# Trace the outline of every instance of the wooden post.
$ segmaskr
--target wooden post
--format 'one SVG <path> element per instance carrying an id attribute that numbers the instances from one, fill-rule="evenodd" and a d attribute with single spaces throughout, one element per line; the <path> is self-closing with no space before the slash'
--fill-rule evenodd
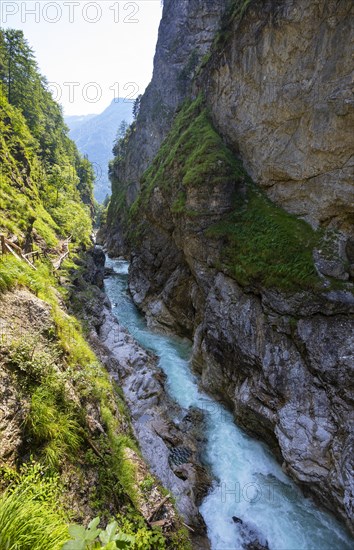
<path id="1" fill-rule="evenodd" d="M 5 242 L 5 238 L 3 234 L 0 234 L 1 248 L 1 250 L 2 254 L 6 254 L 7 250 L 6 249 Z"/>

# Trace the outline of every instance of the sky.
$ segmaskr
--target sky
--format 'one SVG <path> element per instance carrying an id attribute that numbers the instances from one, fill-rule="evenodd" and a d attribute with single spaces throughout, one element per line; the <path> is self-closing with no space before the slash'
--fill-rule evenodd
<path id="1" fill-rule="evenodd" d="M 158 27 L 162 12 L 161 0 L 98 0 L 94 1 L 84 0 L 0 0 L 0 23 L 2 28 L 13 28 L 22 29 L 36 56 L 40 71 L 47 79 L 54 98 L 63 106 L 65 115 L 82 115 L 100 113 L 115 99 L 120 98 L 132 99 L 144 91 L 151 79 L 153 66 L 153 60 L 157 39 Z"/>

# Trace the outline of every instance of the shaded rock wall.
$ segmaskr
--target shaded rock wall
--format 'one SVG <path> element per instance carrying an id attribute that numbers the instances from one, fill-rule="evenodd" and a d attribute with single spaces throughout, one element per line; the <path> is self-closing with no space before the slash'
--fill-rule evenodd
<path id="1" fill-rule="evenodd" d="M 323 504 L 340 516 L 353 528 L 354 479 L 352 475 L 354 404 L 353 372 L 354 342 L 354 297 L 350 291 L 321 290 L 317 292 L 301 291 L 288 294 L 272 289 L 242 287 L 226 273 L 218 268 L 222 246 L 221 241 L 207 239 L 201 228 L 206 221 L 199 218 L 191 223 L 187 216 L 175 216 L 172 210 L 172 199 L 155 192 L 150 199 L 148 223 L 140 245 L 131 253 L 130 288 L 134 301 L 145 312 L 149 325 L 192 337 L 194 341 L 193 364 L 205 389 L 218 398 L 232 410 L 239 425 L 268 443 L 288 473 Z M 164 204 L 164 216 L 156 205 L 157 199 Z"/>

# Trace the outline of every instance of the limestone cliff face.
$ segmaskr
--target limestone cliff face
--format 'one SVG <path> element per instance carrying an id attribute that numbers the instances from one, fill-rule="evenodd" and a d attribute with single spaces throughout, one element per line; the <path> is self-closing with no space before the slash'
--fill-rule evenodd
<path id="1" fill-rule="evenodd" d="M 140 115 L 137 121 L 137 128 L 129 146 L 129 152 L 132 156 L 127 158 L 125 165 L 126 172 L 121 179 L 126 183 L 138 185 L 140 178 L 146 168 L 157 152 L 171 125 L 172 119 L 177 109 L 190 91 L 192 80 L 195 70 L 203 56 L 209 49 L 224 10 L 228 0 L 165 0 L 163 15 L 159 30 L 158 45 L 154 61 L 154 71 L 152 80 L 142 99 Z M 135 196 L 133 192 L 130 201 Z"/>
<path id="2" fill-rule="evenodd" d="M 347 45 L 352 3 L 297 0 L 232 2 L 213 46 L 182 93 L 176 86 L 184 66 L 174 63 L 189 41 L 206 52 L 226 4 L 221 1 L 210 20 L 204 16 L 217 3 L 178 2 L 165 2 L 157 50 L 153 82 L 142 101 L 138 123 L 118 179 L 124 201 L 111 204 L 112 219 L 107 242 L 112 254 L 131 253 L 130 288 L 135 302 L 146 314 L 150 324 L 194 338 L 194 366 L 205 388 L 228 404 L 240 425 L 268 442 L 293 478 L 335 512 L 354 530 L 353 427 L 354 305 L 353 286 L 354 248 L 351 240 L 354 198 L 351 174 L 349 75 L 351 59 Z M 200 106 L 173 117 L 184 96 L 196 97 L 202 90 L 217 134 Z M 153 119 L 150 101 L 159 85 L 168 107 L 165 114 Z M 174 19 L 183 23 L 173 50 L 166 33 Z M 139 178 L 172 126 L 172 130 L 153 163 L 139 182 Z M 254 187 L 246 173 L 233 162 L 239 156 L 258 187 Z M 316 233 L 288 211 L 323 229 Z M 148 131 L 153 132 L 154 140 L 147 145 Z M 275 207 L 263 192 L 282 208 Z"/>
<path id="3" fill-rule="evenodd" d="M 239 425 L 267 442 L 279 458 L 287 472 L 323 504 L 343 518 L 352 530 L 354 494 L 353 463 L 354 450 L 353 420 L 354 295 L 348 290 L 329 290 L 286 292 L 253 286 L 243 287 L 225 269 L 219 270 L 222 241 L 205 237 L 205 228 L 210 224 L 209 215 L 194 214 L 192 221 L 187 214 L 174 214 L 173 199 L 168 192 L 155 189 L 146 207 L 146 227 L 131 255 L 130 290 L 137 305 L 144 311 L 151 326 L 189 336 L 194 340 L 193 364 L 206 390 L 216 396 L 232 410 Z M 212 195 L 205 196 L 205 190 L 195 190 L 187 200 L 187 205 L 213 203 L 213 216 L 222 216 L 227 202 L 227 190 L 219 185 Z M 224 196 L 225 203 L 218 201 L 217 196 Z"/>
<path id="4" fill-rule="evenodd" d="M 113 189 L 113 199 L 122 187 L 126 190 L 125 205 L 130 206 L 135 199 L 140 187 L 140 178 L 158 151 L 161 144 L 171 126 L 176 111 L 191 90 L 193 76 L 201 60 L 210 47 L 228 0 L 165 0 L 162 20 L 160 25 L 152 80 L 141 100 L 140 112 L 136 122 L 136 127 L 129 141 L 125 158 L 116 171 L 117 189 Z M 110 250 L 117 254 L 121 253 L 125 248 L 121 225 L 114 212 L 110 231 L 107 240 Z M 113 202 L 111 209 L 116 210 Z"/>
<path id="5" fill-rule="evenodd" d="M 220 48 L 216 49 L 199 85 L 204 84 L 215 124 L 234 150 L 239 152 L 250 175 L 265 189 L 270 198 L 290 211 L 314 224 L 327 224 L 353 232 L 354 212 L 354 198 L 353 177 L 354 168 L 353 145 L 354 109 L 352 70 L 350 47 L 354 37 L 354 4 L 346 0 L 323 2 L 319 0 L 252 1 L 245 17 L 229 22 L 227 30 L 230 36 Z"/>

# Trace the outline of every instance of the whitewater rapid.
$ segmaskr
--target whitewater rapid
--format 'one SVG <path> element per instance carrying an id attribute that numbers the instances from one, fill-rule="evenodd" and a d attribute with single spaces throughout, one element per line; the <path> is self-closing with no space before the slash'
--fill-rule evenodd
<path id="1" fill-rule="evenodd" d="M 130 297 L 127 284 L 129 264 L 125 261 L 107 259 L 107 265 L 116 272 L 105 280 L 105 290 L 113 306 L 113 312 L 119 321 L 142 346 L 154 352 L 159 357 L 159 365 L 167 377 L 167 390 L 182 408 L 197 407 L 205 412 L 206 420 L 206 449 L 204 460 L 209 465 L 214 481 L 212 489 L 199 507 L 206 524 L 212 550 L 240 550 L 255 537 L 264 545 L 268 544 L 270 550 L 349 550 L 354 548 L 354 541 L 334 517 L 316 507 L 310 499 L 304 497 L 292 481 L 288 478 L 265 445 L 250 437 L 237 427 L 231 414 L 221 405 L 198 388 L 198 378 L 191 372 L 190 359 L 192 350 L 190 342 L 179 338 L 160 334 L 149 329 Z"/>

